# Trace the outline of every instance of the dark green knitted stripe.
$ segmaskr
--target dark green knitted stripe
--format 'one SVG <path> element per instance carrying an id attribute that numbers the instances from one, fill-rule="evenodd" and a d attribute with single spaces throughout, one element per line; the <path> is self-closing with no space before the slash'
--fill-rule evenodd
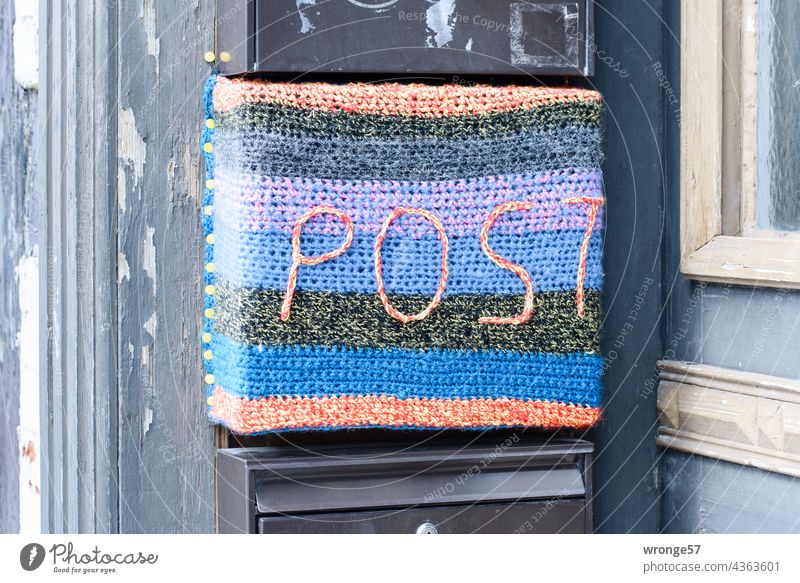
<path id="1" fill-rule="evenodd" d="M 267 345 L 300 345 L 422 349 L 437 348 L 464 349 L 492 349 L 522 352 L 599 352 L 599 293 L 592 290 L 586 291 L 586 309 L 584 319 L 577 316 L 575 292 L 542 293 L 535 296 L 533 317 L 524 325 L 487 325 L 477 323 L 481 316 L 514 316 L 522 310 L 523 296 L 487 295 L 466 295 L 446 296 L 438 307 L 424 320 L 404 325 L 387 314 L 377 294 L 318 292 L 296 292 L 289 321 L 284 323 L 278 318 L 284 291 L 255 288 L 240 288 L 224 280 L 218 280 L 215 295 L 215 315 L 214 330 L 239 343 Z M 391 299 L 396 308 L 408 314 L 419 312 L 431 300 L 428 296 L 399 296 Z"/>
<path id="2" fill-rule="evenodd" d="M 530 109 L 523 109 L 484 115 L 431 118 L 416 116 L 386 116 L 366 114 L 357 114 L 335 111 L 328 112 L 267 103 L 241 105 L 230 111 L 217 113 L 214 119 L 221 129 L 229 129 L 256 126 L 285 135 L 345 136 L 353 138 L 385 138 L 389 136 L 400 138 L 441 137 L 445 138 L 464 137 L 496 137 L 501 134 L 516 133 L 529 128 L 550 129 L 568 125 L 599 127 L 601 116 L 601 103 L 580 101 L 573 103 L 558 103 Z"/>

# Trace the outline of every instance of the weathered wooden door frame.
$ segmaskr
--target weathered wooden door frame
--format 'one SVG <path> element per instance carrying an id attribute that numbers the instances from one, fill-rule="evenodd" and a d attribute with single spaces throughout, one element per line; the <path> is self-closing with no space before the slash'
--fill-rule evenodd
<path id="1" fill-rule="evenodd" d="M 202 121 L 201 90 L 209 70 L 201 55 L 213 45 L 213 3 L 159 3 L 152 0 L 40 0 L 40 126 L 42 147 L 39 156 L 42 331 L 40 341 L 42 424 L 42 532 L 207 532 L 213 530 L 213 431 L 205 420 L 200 359 L 194 352 L 200 324 L 200 233 L 198 192 L 201 188 L 201 161 L 197 142 Z M 134 162 L 125 150 L 132 143 L 140 149 Z M 161 450 L 169 438 L 172 455 Z M 147 265 L 157 265 L 158 274 L 151 273 Z"/>
<path id="2" fill-rule="evenodd" d="M 118 528 L 117 451 L 116 225 L 116 109 L 117 105 L 116 54 L 116 3 L 97 1 L 41 0 L 40 65 L 40 180 L 41 310 L 43 326 L 40 345 L 43 459 L 42 502 L 42 532 L 116 532 Z"/>

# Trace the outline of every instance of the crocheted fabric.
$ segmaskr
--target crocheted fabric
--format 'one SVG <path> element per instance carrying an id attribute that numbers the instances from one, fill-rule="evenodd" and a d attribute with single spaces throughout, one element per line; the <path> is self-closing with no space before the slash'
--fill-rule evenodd
<path id="1" fill-rule="evenodd" d="M 602 227 L 601 100 L 595 91 L 533 87 L 431 86 L 416 84 L 292 84 L 217 77 L 208 81 L 203 141 L 208 177 L 203 212 L 206 243 L 204 355 L 210 417 L 234 431 L 247 434 L 285 430 L 377 427 L 392 428 L 589 427 L 600 417 L 602 363 L 598 343 Z"/>

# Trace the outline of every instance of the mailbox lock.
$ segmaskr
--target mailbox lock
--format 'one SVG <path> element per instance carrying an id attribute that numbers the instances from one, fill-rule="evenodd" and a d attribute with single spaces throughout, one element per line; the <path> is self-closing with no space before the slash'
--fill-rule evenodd
<path id="1" fill-rule="evenodd" d="M 438 534 L 438 530 L 434 524 L 430 522 L 424 522 L 418 526 L 417 531 L 416 529 L 416 534 Z"/>

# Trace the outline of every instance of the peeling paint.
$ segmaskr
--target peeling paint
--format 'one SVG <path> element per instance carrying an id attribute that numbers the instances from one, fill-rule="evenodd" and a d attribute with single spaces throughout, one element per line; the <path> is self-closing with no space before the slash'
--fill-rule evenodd
<path id="1" fill-rule="evenodd" d="M 160 39 L 156 36 L 155 15 L 155 9 L 154 0 L 144 0 L 140 14 L 146 36 L 146 47 L 147 53 L 155 58 L 155 72 L 157 78 L 159 73 Z"/>
<path id="2" fill-rule="evenodd" d="M 143 175 L 146 158 L 146 144 L 136 127 L 136 123 L 135 116 L 131 108 L 122 108 L 119 112 L 119 129 L 118 148 L 120 160 L 130 168 L 133 172 L 134 188 L 138 188 L 139 182 Z"/>
<path id="3" fill-rule="evenodd" d="M 23 89 L 37 89 L 39 80 L 38 60 L 39 18 L 39 2 L 35 0 L 14 0 L 13 50 L 14 78 Z"/>
<path id="4" fill-rule="evenodd" d="M 455 9 L 456 0 L 436 0 L 427 8 L 426 15 L 426 23 L 430 32 L 426 40 L 426 45 L 433 48 L 438 47 L 443 47 L 452 41 L 455 24 L 452 18 L 453 13 Z"/>
<path id="5" fill-rule="evenodd" d="M 155 312 L 153 312 L 146 322 L 143 325 L 144 331 L 145 329 L 154 341 L 158 325 L 158 321 L 157 316 Z"/>
<path id="6" fill-rule="evenodd" d="M 40 533 L 41 525 L 41 509 L 39 493 L 41 480 L 40 444 L 40 410 L 39 377 L 40 360 L 38 338 L 40 327 L 39 298 L 39 257 L 23 255 L 18 262 L 16 271 L 17 277 L 20 318 L 20 327 L 17 337 L 17 343 L 19 347 L 20 392 L 19 409 L 19 425 L 17 429 L 17 443 L 22 444 L 18 451 L 19 474 L 20 534 Z"/>
<path id="7" fill-rule="evenodd" d="M 142 417 L 143 429 L 142 438 L 145 438 L 152 424 L 154 416 L 152 407 L 145 406 Z"/>
<path id="8" fill-rule="evenodd" d="M 185 144 L 183 154 L 183 172 L 188 182 L 188 192 L 189 198 L 199 202 L 200 191 L 199 184 L 199 170 L 197 160 L 192 148 Z"/>
<path id="9" fill-rule="evenodd" d="M 36 448 L 32 440 L 28 440 L 27 444 L 23 446 L 21 453 L 22 458 L 27 460 L 28 462 L 33 463 L 37 460 Z"/>
<path id="10" fill-rule="evenodd" d="M 119 251 L 118 256 L 118 275 L 117 282 L 120 283 L 125 279 L 130 280 L 130 269 L 125 254 Z"/>
<path id="11" fill-rule="evenodd" d="M 153 288 L 152 290 L 153 296 L 156 296 L 157 286 L 156 259 L 156 252 L 153 239 L 155 228 L 147 226 L 145 230 L 145 235 L 143 243 L 142 258 L 143 268 L 148 277 L 151 279 Z"/>
<path id="12" fill-rule="evenodd" d="M 118 201 L 118 206 L 121 213 L 124 213 L 127 209 L 126 199 L 127 195 L 127 186 L 126 182 L 127 178 L 127 175 L 124 168 L 120 166 L 118 173 L 118 187 L 117 191 Z"/>
<path id="13" fill-rule="evenodd" d="M 307 34 L 313 32 L 316 28 L 306 12 L 307 9 L 313 8 L 316 4 L 316 0 L 296 0 L 297 12 L 301 21 L 301 25 L 300 34 Z"/>

